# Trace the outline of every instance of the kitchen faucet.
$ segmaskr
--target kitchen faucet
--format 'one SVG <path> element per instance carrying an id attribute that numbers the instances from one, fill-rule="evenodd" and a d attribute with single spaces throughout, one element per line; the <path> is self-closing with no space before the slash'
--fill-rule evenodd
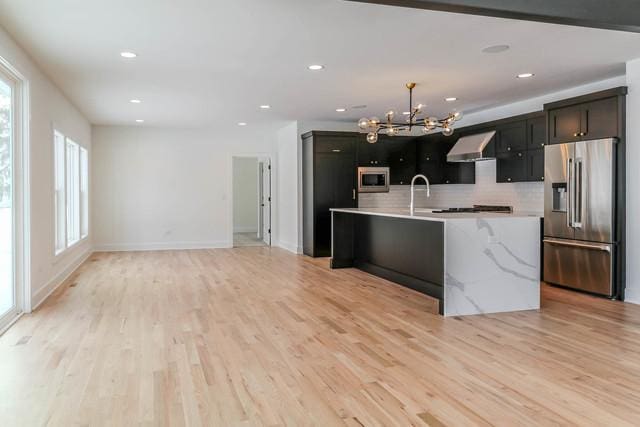
<path id="1" fill-rule="evenodd" d="M 414 216 L 414 197 L 415 183 L 416 179 L 420 178 L 424 179 L 424 180 L 426 184 L 426 191 L 427 197 L 430 197 L 430 186 L 429 181 L 427 177 L 421 174 L 419 174 L 414 176 L 411 182 L 411 186 L 410 190 L 411 194 L 410 205 L 410 215 Z"/>

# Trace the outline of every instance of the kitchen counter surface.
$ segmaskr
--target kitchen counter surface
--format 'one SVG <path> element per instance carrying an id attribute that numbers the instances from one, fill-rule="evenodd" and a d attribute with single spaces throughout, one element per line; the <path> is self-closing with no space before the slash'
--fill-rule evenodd
<path id="1" fill-rule="evenodd" d="M 358 214 L 412 219 L 421 220 L 445 222 L 453 220 L 470 219 L 528 218 L 526 217 L 541 218 L 543 214 L 532 212 L 522 212 L 506 213 L 488 212 L 466 213 L 434 213 L 433 211 L 441 210 L 443 208 L 416 208 L 413 216 L 411 215 L 408 208 L 334 208 L 330 211 Z"/>

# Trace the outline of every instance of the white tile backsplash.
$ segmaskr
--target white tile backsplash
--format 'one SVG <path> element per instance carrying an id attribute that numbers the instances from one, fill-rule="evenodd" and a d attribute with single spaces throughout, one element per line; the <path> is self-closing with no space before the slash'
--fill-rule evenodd
<path id="1" fill-rule="evenodd" d="M 418 188 L 424 189 L 423 181 L 416 187 L 415 198 L 416 207 L 435 207 L 439 208 L 454 207 L 468 207 L 475 204 L 506 205 L 511 206 L 517 211 L 542 213 L 544 209 L 544 187 L 542 182 L 514 183 L 496 183 L 496 160 L 476 162 L 476 184 L 431 185 L 431 197 L 427 199 L 425 191 L 418 191 Z M 390 193 L 363 193 L 359 195 L 359 207 L 376 208 L 374 207 L 387 208 L 408 207 L 410 200 L 410 186 L 390 186 Z"/>

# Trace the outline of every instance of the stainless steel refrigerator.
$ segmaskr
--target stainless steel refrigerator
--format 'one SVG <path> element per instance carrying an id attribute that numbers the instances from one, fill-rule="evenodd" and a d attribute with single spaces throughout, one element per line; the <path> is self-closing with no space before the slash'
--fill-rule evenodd
<path id="1" fill-rule="evenodd" d="M 615 230 L 616 177 L 615 138 L 545 146 L 545 197 L 544 238 L 544 281 L 607 296 L 614 296 L 614 261 L 616 253 Z"/>

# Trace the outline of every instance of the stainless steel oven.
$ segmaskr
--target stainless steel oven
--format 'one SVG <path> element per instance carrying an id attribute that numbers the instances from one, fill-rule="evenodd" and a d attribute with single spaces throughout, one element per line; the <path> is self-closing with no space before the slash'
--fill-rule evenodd
<path id="1" fill-rule="evenodd" d="M 389 167 L 358 167 L 358 192 L 362 193 L 389 192 Z"/>

